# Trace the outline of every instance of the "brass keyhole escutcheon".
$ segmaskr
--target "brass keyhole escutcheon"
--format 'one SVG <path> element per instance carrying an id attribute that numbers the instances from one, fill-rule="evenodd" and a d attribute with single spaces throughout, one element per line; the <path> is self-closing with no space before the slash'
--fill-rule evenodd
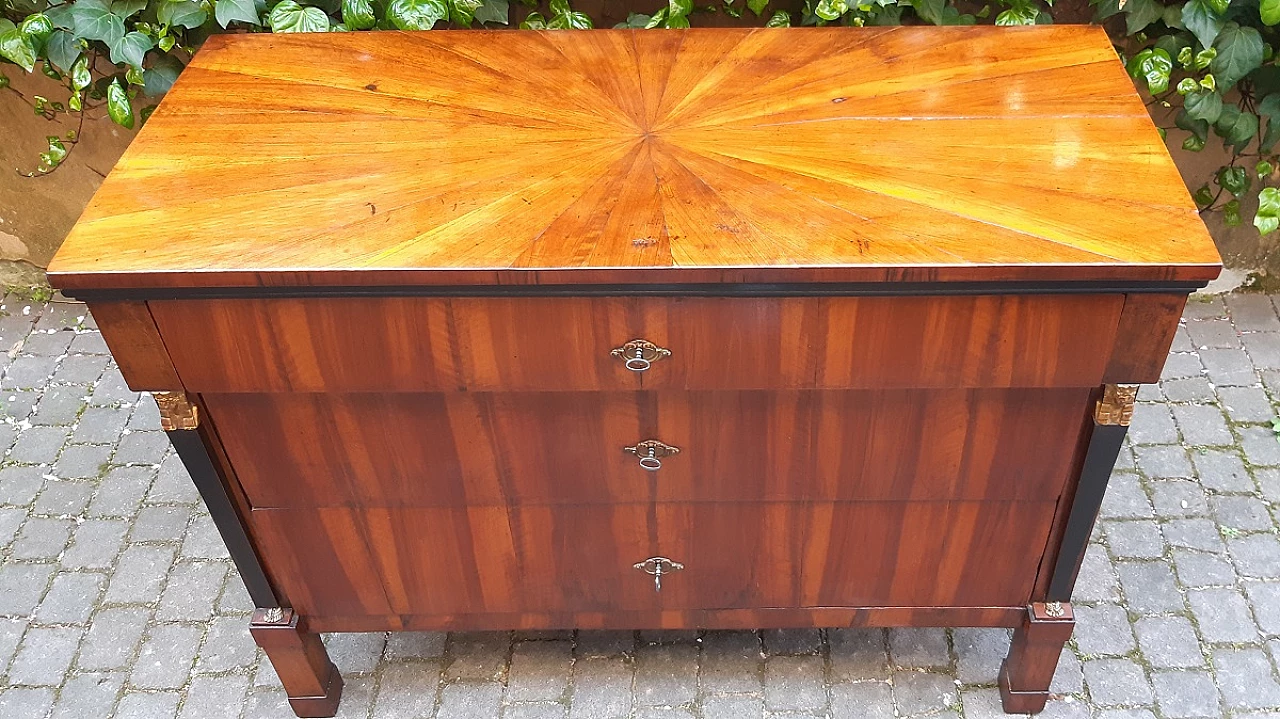
<path id="1" fill-rule="evenodd" d="M 671 355 L 670 350 L 660 347 L 653 343 L 643 339 L 634 339 L 611 351 L 611 356 L 623 359 L 627 369 L 636 372 L 643 372 L 649 369 L 654 362 Z"/>
<path id="2" fill-rule="evenodd" d="M 653 576 L 656 593 L 662 591 L 662 577 L 667 574 L 685 569 L 684 564 L 659 556 L 649 558 L 632 566 L 637 569 Z"/>
<path id="3" fill-rule="evenodd" d="M 656 439 L 650 439 L 639 442 L 632 446 L 624 447 L 623 451 L 638 456 L 639 466 L 648 471 L 658 471 L 662 466 L 662 458 L 678 454 L 681 449 L 666 444 Z"/>

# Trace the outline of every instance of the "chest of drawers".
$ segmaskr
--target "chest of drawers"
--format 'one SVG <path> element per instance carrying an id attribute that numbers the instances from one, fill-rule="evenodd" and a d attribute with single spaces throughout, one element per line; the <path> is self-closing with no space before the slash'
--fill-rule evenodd
<path id="1" fill-rule="evenodd" d="M 1052 27 L 346 34 L 211 37 L 106 181 L 49 270 L 53 284 L 88 303 L 130 387 L 156 393 L 165 428 L 205 499 L 258 608 L 250 629 L 273 663 L 299 716 L 332 716 L 343 686 L 318 632 L 444 629 L 1012 626 L 1016 633 L 999 681 L 1008 711 L 1038 711 L 1072 625 L 1071 588 L 1131 411 L 1135 384 L 1157 381 L 1187 294 L 1217 275 L 1219 259 L 1152 124 L 1100 29 Z"/>

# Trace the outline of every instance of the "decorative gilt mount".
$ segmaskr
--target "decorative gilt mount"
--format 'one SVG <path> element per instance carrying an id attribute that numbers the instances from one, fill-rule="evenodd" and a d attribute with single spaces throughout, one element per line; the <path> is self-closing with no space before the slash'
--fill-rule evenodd
<path id="1" fill-rule="evenodd" d="M 199 424 L 198 407 L 190 399 L 186 393 L 180 392 L 158 392 L 152 394 L 159 408 L 162 429 L 166 431 L 183 430 L 196 430 Z"/>
<path id="2" fill-rule="evenodd" d="M 1103 389 L 1103 395 L 1096 405 L 1094 418 L 1098 425 L 1113 425 L 1128 426 L 1131 420 L 1138 387 L 1134 385 L 1124 385 L 1106 384 Z"/>

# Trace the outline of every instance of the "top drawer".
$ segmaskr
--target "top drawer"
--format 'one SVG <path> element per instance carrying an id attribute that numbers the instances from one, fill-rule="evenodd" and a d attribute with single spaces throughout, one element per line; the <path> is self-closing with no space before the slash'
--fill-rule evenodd
<path id="1" fill-rule="evenodd" d="M 1091 386 L 1101 383 L 1123 304 L 1122 294 L 880 297 L 780 297 L 758 298 L 659 297 L 450 298 L 420 297 L 194 300 L 151 301 L 149 306 L 184 388 L 189 391 L 252 392 L 683 389 L 1013 387 Z M 629 370 L 611 351 L 634 339 L 644 339 L 671 352 L 642 371 Z"/>

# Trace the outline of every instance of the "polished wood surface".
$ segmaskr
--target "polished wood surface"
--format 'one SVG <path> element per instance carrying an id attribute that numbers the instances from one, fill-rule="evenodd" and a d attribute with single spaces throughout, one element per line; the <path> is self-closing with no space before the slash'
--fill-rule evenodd
<path id="1" fill-rule="evenodd" d="M 1045 499 L 1065 490 L 1075 459 L 1079 419 L 1090 407 L 1090 389 L 1057 390 L 926 390 L 797 392 L 467 393 L 445 394 L 207 394 L 202 397 L 240 480 L 253 507 L 426 507 L 663 502 L 850 500 Z M 681 450 L 655 471 L 644 470 L 623 448 L 654 437 Z"/>
<path id="2" fill-rule="evenodd" d="M 1124 300 L 1123 294 L 912 297 L 811 297 L 743 298 L 679 297 L 451 298 L 397 297 L 322 299 L 173 300 L 148 302 L 186 390 L 205 392 L 298 392 L 809 388 L 1086 387 L 1101 382 Z M 610 351 L 637 337 L 652 341 L 673 353 L 644 372 L 629 371 Z"/>
<path id="3" fill-rule="evenodd" d="M 713 29 L 670 31 L 376 33 L 211 36 L 102 186 L 49 269 L 55 283 L 66 289 L 163 287 L 605 283 L 1087 280 L 1206 281 L 1218 273 L 1219 257 L 1157 132 L 1101 27 Z"/>
<path id="4" fill-rule="evenodd" d="M 138 301 L 96 302 L 92 308 L 92 316 L 129 387 L 136 391 L 164 391 L 181 389 L 182 385 L 146 303 Z"/>
<path id="5" fill-rule="evenodd" d="M 465 509 L 255 509 L 250 520 L 265 550 L 269 571 L 300 613 L 313 617 L 476 613 L 649 611 L 770 607 L 1015 606 L 1029 602 L 1036 568 L 1054 509 L 1053 501 L 1029 502 L 667 503 L 564 507 L 469 507 Z M 686 569 L 664 576 L 661 593 L 654 590 L 653 578 L 631 566 L 657 554 L 684 564 Z"/>

